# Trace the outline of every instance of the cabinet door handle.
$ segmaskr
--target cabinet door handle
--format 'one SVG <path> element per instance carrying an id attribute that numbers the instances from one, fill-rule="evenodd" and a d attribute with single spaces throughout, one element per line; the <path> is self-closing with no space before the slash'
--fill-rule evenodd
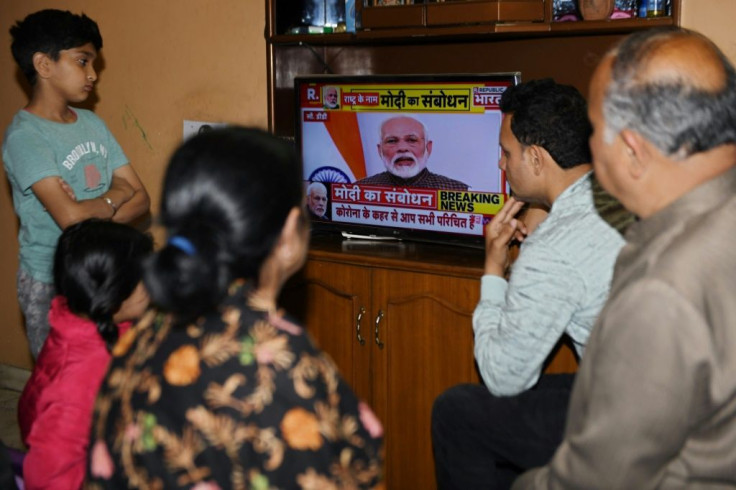
<path id="1" fill-rule="evenodd" d="M 384 342 L 381 341 L 379 337 L 379 324 L 384 315 L 383 311 L 379 310 L 378 314 L 375 320 L 375 324 L 374 333 L 375 341 L 378 346 L 381 350 L 384 346 Z"/>
<path id="2" fill-rule="evenodd" d="M 365 308 L 361 306 L 358 314 L 356 320 L 356 331 L 357 339 L 360 345 L 364 345 L 365 343 L 365 339 L 361 334 L 361 327 L 360 323 L 362 318 L 365 313 Z"/>

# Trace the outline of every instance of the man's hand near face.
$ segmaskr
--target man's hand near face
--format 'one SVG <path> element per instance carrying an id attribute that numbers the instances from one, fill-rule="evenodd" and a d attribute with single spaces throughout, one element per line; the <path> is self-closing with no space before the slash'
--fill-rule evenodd
<path id="1" fill-rule="evenodd" d="M 485 270 L 485 274 L 495 275 L 500 277 L 504 277 L 504 273 L 509 263 L 509 245 L 516 235 L 522 238 L 527 235 L 526 228 L 523 222 L 515 218 L 525 203 L 522 201 L 517 200 L 513 197 L 509 197 L 500 211 L 485 227 L 485 245 L 486 251 Z"/>

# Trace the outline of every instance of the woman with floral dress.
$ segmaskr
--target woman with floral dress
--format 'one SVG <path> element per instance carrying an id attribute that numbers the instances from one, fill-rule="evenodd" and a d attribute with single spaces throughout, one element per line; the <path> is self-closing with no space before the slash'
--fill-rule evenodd
<path id="1" fill-rule="evenodd" d="M 97 401 L 93 425 L 87 488 L 316 489 L 383 488 L 382 426 L 368 406 L 357 399 L 332 362 L 313 343 L 305 331 L 277 308 L 276 301 L 283 283 L 304 264 L 308 243 L 308 223 L 303 210 L 303 192 L 298 159 L 290 145 L 260 130 L 240 128 L 217 129 L 191 138 L 174 154 L 165 177 L 160 218 L 168 234 L 168 242 L 147 262 L 143 278 L 155 308 L 120 340 Z"/>

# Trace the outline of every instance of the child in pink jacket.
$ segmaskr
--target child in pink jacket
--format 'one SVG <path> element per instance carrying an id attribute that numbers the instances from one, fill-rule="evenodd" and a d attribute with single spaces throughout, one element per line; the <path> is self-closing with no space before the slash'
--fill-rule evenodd
<path id="1" fill-rule="evenodd" d="M 149 237 L 126 225 L 92 219 L 65 228 L 59 240 L 54 262 L 54 281 L 57 294 L 49 312 L 50 333 L 44 344 L 31 377 L 26 385 L 19 402 L 19 419 L 22 437 L 29 449 L 23 464 L 25 489 L 47 488 L 76 489 L 81 487 L 86 469 L 86 459 L 94 400 L 108 365 L 111 350 L 120 335 L 148 307 L 148 297 L 141 283 L 141 261 L 153 248 Z"/>

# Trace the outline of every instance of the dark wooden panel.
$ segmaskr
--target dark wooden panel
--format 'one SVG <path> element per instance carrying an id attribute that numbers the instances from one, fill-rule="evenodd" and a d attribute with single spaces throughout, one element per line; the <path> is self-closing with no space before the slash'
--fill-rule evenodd
<path id="1" fill-rule="evenodd" d="M 280 305 L 306 327 L 317 343 L 335 362 L 343 376 L 361 399 L 371 402 L 371 387 L 366 378 L 371 369 L 368 364 L 370 343 L 359 343 L 357 327 L 360 321 L 361 335 L 370 341 L 371 321 L 371 271 L 367 268 L 310 260 L 303 270 L 288 281 L 280 295 Z"/>
<path id="2" fill-rule="evenodd" d="M 364 7 L 362 11 L 362 25 L 364 29 L 388 28 L 412 26 L 425 26 L 425 16 L 424 5 L 406 5 L 404 6 L 370 7 Z"/>
<path id="3" fill-rule="evenodd" d="M 483 1 L 450 2 L 427 4 L 426 8 L 427 26 L 434 26 L 501 22 L 534 21 L 544 21 L 544 2 L 540 0 L 500 0 L 491 2 Z"/>
<path id="4" fill-rule="evenodd" d="M 427 5 L 427 26 L 466 24 L 472 23 L 495 22 L 499 20 L 498 15 L 498 2 L 450 2 L 446 3 L 432 4 Z"/>
<path id="5" fill-rule="evenodd" d="M 545 5 L 544 1 L 534 0 L 499 0 L 499 21 L 504 22 L 529 21 L 541 21 L 545 19 Z"/>
<path id="6" fill-rule="evenodd" d="M 309 259 L 397 271 L 423 272 L 452 277 L 468 278 L 478 281 L 483 273 L 485 254 L 481 249 L 441 244 L 409 242 L 390 242 L 351 240 L 345 240 L 337 233 L 315 236 L 310 243 Z"/>
<path id="7" fill-rule="evenodd" d="M 430 433 L 432 405 L 436 397 L 449 387 L 462 383 L 480 383 L 475 366 L 473 351 L 472 313 L 479 298 L 479 281 L 471 279 L 452 278 L 441 275 L 383 271 L 376 269 L 374 273 L 374 311 L 383 311 L 384 316 L 379 324 L 379 338 L 384 344 L 382 349 L 373 344 L 374 359 L 372 365 L 375 379 L 374 406 L 384 424 L 386 436 L 386 474 L 391 489 L 435 489 L 431 438 Z"/>

